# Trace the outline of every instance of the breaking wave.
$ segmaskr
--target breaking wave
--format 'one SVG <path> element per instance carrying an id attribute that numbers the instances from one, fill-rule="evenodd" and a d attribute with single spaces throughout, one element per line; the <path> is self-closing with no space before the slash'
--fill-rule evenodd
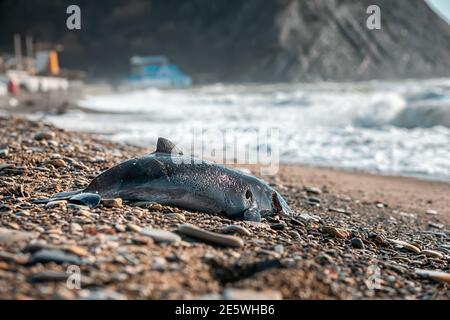
<path id="1" fill-rule="evenodd" d="M 89 97 L 79 102 L 80 106 L 101 112 L 96 114 L 79 112 L 49 117 L 56 125 L 70 129 L 101 133 L 115 140 L 146 146 L 153 145 L 159 135 L 174 139 L 182 146 L 188 147 L 193 137 L 192 128 L 202 127 L 209 145 L 219 145 L 224 142 L 218 131 L 230 129 L 239 135 L 239 140 L 248 141 L 254 139 L 254 131 L 277 127 L 280 131 L 279 146 L 281 161 L 287 163 L 301 163 L 359 169 L 384 173 L 426 177 L 450 181 L 450 78 L 423 81 L 409 80 L 398 82 L 330 83 L 264 85 L 214 85 L 182 90 L 161 90 L 153 89 L 131 92 L 121 92 L 105 95 Z"/>

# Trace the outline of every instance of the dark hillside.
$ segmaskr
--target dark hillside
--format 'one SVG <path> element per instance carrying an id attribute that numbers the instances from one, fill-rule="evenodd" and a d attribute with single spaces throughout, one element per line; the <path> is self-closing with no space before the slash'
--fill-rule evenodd
<path id="1" fill-rule="evenodd" d="M 41 0 L 37 1 L 21 0 L 0 0 L 0 51 L 12 51 L 12 37 L 15 32 L 32 34 L 37 40 L 63 43 L 65 50 L 61 58 L 66 67 L 84 68 L 94 76 L 114 76 L 128 72 L 128 58 L 134 54 L 165 54 L 185 70 L 198 78 L 225 81 L 290 81 L 323 79 L 344 80 L 356 80 L 378 78 L 425 77 L 448 76 L 450 72 L 450 26 L 443 21 L 421 0 L 361 0 L 357 1 L 345 0 L 268 0 L 190 0 L 186 1 L 172 0 L 119 0 L 97 1 L 86 0 L 70 1 Z M 70 4 L 78 4 L 82 10 L 82 31 L 70 31 L 65 28 L 66 8 Z M 382 29 L 371 31 L 366 28 L 366 8 L 372 4 L 378 4 L 382 11 Z"/>

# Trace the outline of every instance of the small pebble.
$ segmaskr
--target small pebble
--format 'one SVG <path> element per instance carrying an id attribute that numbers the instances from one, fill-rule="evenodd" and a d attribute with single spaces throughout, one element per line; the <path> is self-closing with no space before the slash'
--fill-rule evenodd
<path id="1" fill-rule="evenodd" d="M 152 238 L 155 242 L 160 243 L 164 242 L 165 243 L 172 243 L 181 241 L 181 237 L 176 234 L 172 232 L 163 230 L 151 229 L 144 228 L 140 230 L 140 234 L 144 236 Z"/>
<path id="2" fill-rule="evenodd" d="M 277 245 L 274 247 L 274 251 L 279 254 L 283 254 L 284 250 L 284 249 L 283 245 Z"/>
<path id="3" fill-rule="evenodd" d="M 155 257 L 152 262 L 152 269 L 156 271 L 163 271 L 165 268 L 167 264 L 167 262 L 165 258 L 161 257 Z"/>
<path id="4" fill-rule="evenodd" d="M 251 232 L 247 229 L 239 225 L 227 225 L 222 228 L 220 232 L 226 234 L 240 234 L 246 236 L 250 236 L 251 234 Z"/>
<path id="5" fill-rule="evenodd" d="M 52 262 L 60 264 L 66 263 L 70 264 L 81 265 L 83 262 L 79 257 L 73 254 L 66 253 L 62 251 L 58 250 L 53 250 L 43 249 L 38 251 L 31 256 L 27 264 L 32 265 L 39 263 L 45 263 Z"/>
<path id="6" fill-rule="evenodd" d="M 345 239 L 349 237 L 349 232 L 341 228 L 331 227 L 333 226 L 325 226 L 323 227 L 322 228 L 322 232 L 333 236 L 341 239 Z"/>
<path id="7" fill-rule="evenodd" d="M 297 219 L 292 217 L 289 221 L 294 225 L 301 226 L 306 226 L 304 225 L 306 224 L 301 221 Z"/>
<path id="8" fill-rule="evenodd" d="M 53 159 L 48 162 L 48 163 L 52 165 L 57 168 L 67 167 L 67 163 L 62 159 Z"/>
<path id="9" fill-rule="evenodd" d="M 305 187 L 304 189 L 307 193 L 311 194 L 320 195 L 322 194 L 322 190 L 316 187 Z"/>
<path id="10" fill-rule="evenodd" d="M 71 223 L 69 227 L 71 233 L 82 233 L 83 231 L 82 227 L 77 223 Z"/>
<path id="11" fill-rule="evenodd" d="M 416 269 L 415 272 L 418 275 L 423 278 L 430 279 L 434 280 L 439 282 L 450 283 L 450 273 L 433 270 L 428 270 Z"/>
<path id="12" fill-rule="evenodd" d="M 370 233 L 368 237 L 368 238 L 376 244 L 379 245 L 384 245 L 384 244 L 386 241 L 385 237 L 383 235 L 375 233 Z"/>
<path id="13" fill-rule="evenodd" d="M 321 203 L 321 199 L 316 197 L 308 197 L 308 201 L 311 203 L 321 204 L 319 203 Z"/>
<path id="14" fill-rule="evenodd" d="M 18 242 L 31 240 L 37 237 L 38 235 L 34 233 L 22 231 L 18 231 L 4 228 L 0 228 L 0 245 L 5 244 L 5 245 Z"/>
<path id="15" fill-rule="evenodd" d="M 103 206 L 110 208 L 121 208 L 123 204 L 123 202 L 121 198 L 116 198 L 114 199 L 102 199 L 101 202 Z"/>
<path id="16" fill-rule="evenodd" d="M 397 246 L 403 247 L 404 248 L 415 253 L 419 254 L 421 251 L 418 247 L 407 242 L 399 240 L 391 239 L 387 239 L 389 242 Z"/>
<path id="17" fill-rule="evenodd" d="M 230 288 L 224 290 L 222 298 L 225 300 L 282 300 L 282 295 L 279 291 L 271 290 L 266 290 L 258 291 L 247 289 L 236 289 Z"/>
<path id="18" fill-rule="evenodd" d="M 433 250 L 422 250 L 421 253 L 429 257 L 437 258 L 441 259 L 445 256 L 443 254 L 437 251 Z"/>
<path id="19" fill-rule="evenodd" d="M 97 289 L 93 291 L 83 291 L 80 295 L 82 300 L 127 300 L 126 296 L 118 292 L 108 289 Z"/>
<path id="20" fill-rule="evenodd" d="M 45 208 L 49 209 L 56 208 L 65 208 L 67 205 L 67 201 L 65 200 L 55 200 L 57 201 L 52 201 L 48 202 L 45 206 Z"/>
<path id="21" fill-rule="evenodd" d="M 34 138 L 39 141 L 42 140 L 50 140 L 55 139 L 55 133 L 50 131 L 45 131 L 47 132 L 40 132 L 36 134 Z"/>
<path id="22" fill-rule="evenodd" d="M 280 231 L 285 229 L 286 225 L 285 223 L 275 223 L 277 224 L 273 224 L 269 226 L 274 230 L 278 230 Z"/>
<path id="23" fill-rule="evenodd" d="M 184 224 L 179 227 L 179 232 L 190 237 L 197 239 L 202 240 L 209 243 L 223 246 L 236 247 L 240 247 L 244 246 L 244 241 L 238 237 L 225 235 L 220 234 L 204 230 L 200 228 L 193 225 L 188 224 Z"/>
<path id="24" fill-rule="evenodd" d="M 74 254 L 81 257 L 85 257 L 89 255 L 89 252 L 85 249 L 81 247 L 77 246 L 71 246 L 64 249 L 68 252 Z"/>
<path id="25" fill-rule="evenodd" d="M 9 150 L 7 149 L 0 149 L 0 158 L 7 157 L 9 154 Z"/>
<path id="26" fill-rule="evenodd" d="M 126 230 L 126 226 L 125 226 L 121 224 L 115 224 L 114 226 L 117 231 L 121 232 L 125 232 Z"/>
<path id="27" fill-rule="evenodd" d="M 321 220 L 316 217 L 306 213 L 301 213 L 301 214 L 296 216 L 295 218 L 306 224 L 312 221 L 314 222 L 318 222 Z"/>
<path id="28" fill-rule="evenodd" d="M 301 239 L 301 235 L 296 231 L 293 230 L 289 231 L 289 235 L 296 240 L 300 240 Z"/>
<path id="29" fill-rule="evenodd" d="M 352 238 L 351 241 L 352 246 L 357 249 L 365 249 L 365 246 L 363 242 L 360 238 L 356 237 L 354 238 Z"/>
<path id="30" fill-rule="evenodd" d="M 69 278 L 71 274 L 66 272 L 54 271 L 52 271 L 48 270 L 50 271 L 45 271 L 33 274 L 28 277 L 28 281 L 31 283 L 54 282 L 65 282 Z M 81 275 L 80 278 L 80 285 L 82 286 L 89 285 L 93 283 L 93 281 L 91 278 Z"/>
<path id="31" fill-rule="evenodd" d="M 128 224 L 127 227 L 129 230 L 139 233 L 141 233 L 139 232 L 143 229 L 141 227 L 134 224 Z"/>
<path id="32" fill-rule="evenodd" d="M 445 226 L 444 224 L 436 223 L 429 223 L 429 226 L 433 228 L 439 229 L 443 229 Z"/>
<path id="33" fill-rule="evenodd" d="M 340 208 L 336 208 L 330 207 L 328 210 L 328 211 L 333 212 L 339 213 L 347 215 L 351 215 L 351 213 L 345 210 Z"/>

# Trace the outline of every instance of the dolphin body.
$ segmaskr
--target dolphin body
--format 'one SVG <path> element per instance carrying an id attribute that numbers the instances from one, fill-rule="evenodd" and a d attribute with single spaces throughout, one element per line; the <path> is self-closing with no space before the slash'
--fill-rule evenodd
<path id="1" fill-rule="evenodd" d="M 170 141 L 159 137 L 156 152 L 141 157 L 125 161 L 107 170 L 95 178 L 82 193 L 96 193 L 103 198 L 119 198 L 132 202 L 152 202 L 175 207 L 214 214 L 224 214 L 229 217 L 254 221 L 260 221 L 261 217 L 277 214 L 291 215 L 290 208 L 280 194 L 263 181 L 257 178 L 217 164 L 184 156 L 182 152 Z"/>

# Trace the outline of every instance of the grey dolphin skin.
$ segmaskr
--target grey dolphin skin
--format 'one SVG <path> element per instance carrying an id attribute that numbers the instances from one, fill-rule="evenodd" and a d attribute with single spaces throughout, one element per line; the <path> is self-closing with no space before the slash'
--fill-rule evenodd
<path id="1" fill-rule="evenodd" d="M 291 210 L 280 194 L 260 179 L 226 167 L 213 163 L 184 156 L 180 150 L 170 141 L 159 137 L 156 152 L 141 157 L 125 161 L 109 169 L 94 179 L 82 193 L 94 193 L 104 198 L 121 198 L 130 202 L 139 201 L 152 202 L 175 207 L 214 214 L 224 214 L 231 218 L 260 221 L 261 217 L 282 213 L 290 216 Z"/>

